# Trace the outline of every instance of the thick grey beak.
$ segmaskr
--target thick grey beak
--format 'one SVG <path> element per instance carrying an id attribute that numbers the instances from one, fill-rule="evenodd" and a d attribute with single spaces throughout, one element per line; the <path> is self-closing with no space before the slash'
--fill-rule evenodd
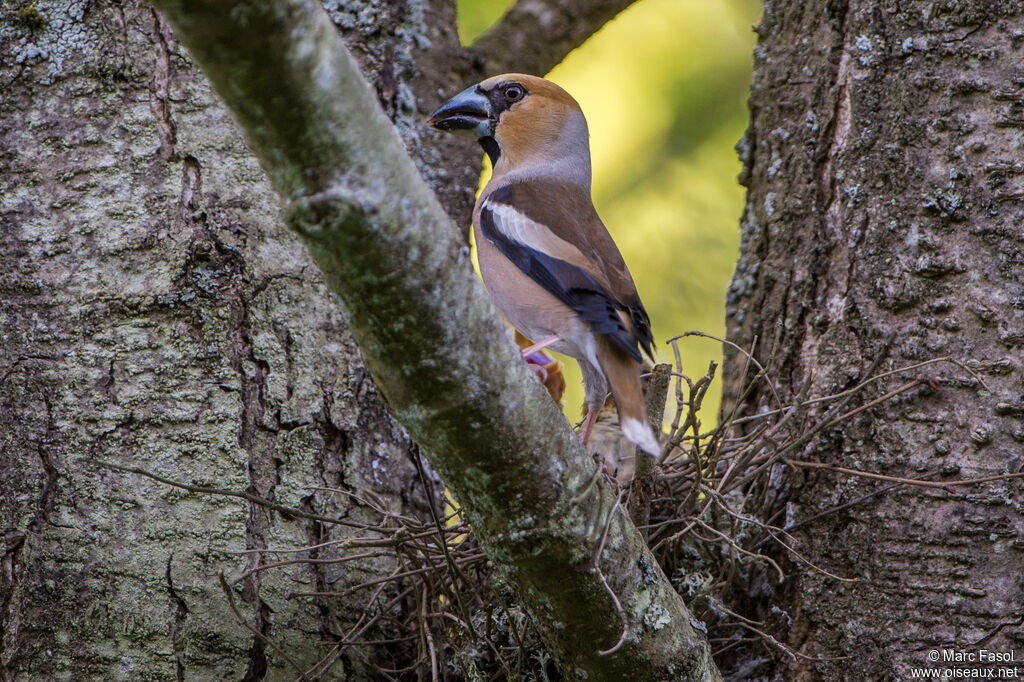
<path id="1" fill-rule="evenodd" d="M 478 87 L 474 85 L 456 95 L 434 112 L 428 121 L 429 125 L 443 131 L 471 131 L 479 137 L 485 137 L 493 134 L 490 102 L 484 94 L 478 91 Z"/>

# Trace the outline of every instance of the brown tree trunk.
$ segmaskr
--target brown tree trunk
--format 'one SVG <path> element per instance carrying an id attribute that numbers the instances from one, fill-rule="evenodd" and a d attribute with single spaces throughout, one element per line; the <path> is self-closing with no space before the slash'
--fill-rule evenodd
<path id="1" fill-rule="evenodd" d="M 0 527 L 5 534 L 0 573 L 0 676 L 4 679 L 259 679 L 286 664 L 234 620 L 216 579 L 219 568 L 231 576 L 278 557 L 238 553 L 244 550 L 312 545 L 357 534 L 355 529 L 288 516 L 236 498 L 189 492 L 98 466 L 100 461 L 141 468 L 186 483 L 250 492 L 277 503 L 358 523 L 372 521 L 376 514 L 329 488 L 377 491 L 397 512 L 423 510 L 424 496 L 410 457 L 411 440 L 387 412 L 348 333 L 344 316 L 302 244 L 280 221 L 277 199 L 229 115 L 160 17 L 144 3 L 30 3 L 3 8 L 0 113 L 0 267 L 3 271 L 0 324 Z M 376 82 L 378 92 L 414 150 L 462 157 L 469 178 L 478 154 L 468 147 L 442 151 L 421 145 L 419 98 L 460 73 L 453 7 L 441 2 L 418 15 L 403 1 L 338 5 L 333 17 Z M 355 582 L 391 570 L 388 561 L 374 560 L 340 576 L 305 565 L 255 574 L 241 582 L 238 601 L 249 623 L 284 647 L 297 663 L 308 667 L 361 616 L 367 594 L 322 603 L 286 599 L 287 593 Z M 452 212 L 464 214 L 472 201 L 472 181 L 437 183 Z M 419 79 L 418 61 L 448 65 Z M 333 672 L 358 670 L 363 663 L 354 655 Z"/>
<path id="2" fill-rule="evenodd" d="M 1021 472 L 1024 439 L 1021 348 L 1024 343 L 1024 239 L 1020 148 L 1022 84 L 1019 67 L 1024 10 L 1016 3 L 893 3 L 806 0 L 768 4 L 758 32 L 749 131 L 741 145 L 748 196 L 742 226 L 742 253 L 728 299 L 729 338 L 766 362 L 778 337 L 770 375 L 784 404 L 841 392 L 874 375 L 945 356 L 953 359 L 883 378 L 851 399 L 850 410 L 896 389 L 904 390 L 823 431 L 788 457 L 898 477 L 937 481 Z M 788 554 L 788 580 L 749 610 L 777 624 L 771 633 L 809 658 L 781 657 L 760 672 L 788 679 L 908 679 L 914 666 L 929 666 L 929 650 L 1024 651 L 1020 478 L 946 489 L 917 487 L 778 463 L 767 496 L 776 500 L 766 513 L 794 530 L 802 556 L 822 569 L 857 582 L 840 582 Z M 733 352 L 727 363 L 727 407 L 744 384 L 742 356 Z M 741 406 L 747 415 L 779 406 L 763 384 Z M 801 412 L 800 429 L 811 430 L 832 405 L 820 403 Z"/>

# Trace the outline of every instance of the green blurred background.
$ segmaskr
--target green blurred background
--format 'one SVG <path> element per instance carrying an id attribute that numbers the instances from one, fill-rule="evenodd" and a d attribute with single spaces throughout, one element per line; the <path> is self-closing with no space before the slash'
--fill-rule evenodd
<path id="1" fill-rule="evenodd" d="M 755 35 L 751 29 L 760 17 L 760 0 L 638 0 L 546 75 L 579 100 L 590 126 L 593 167 L 593 195 L 596 207 L 624 255 L 651 318 L 660 360 L 671 362 L 670 337 L 691 329 L 724 336 L 724 295 L 738 255 L 739 222 L 744 196 L 736 178 L 741 168 L 734 147 L 748 124 L 747 100 Z M 468 45 L 502 16 L 511 0 L 457 0 L 461 41 Z M 711 340 L 692 338 L 680 341 L 686 375 L 701 377 L 711 360 L 721 361 L 721 346 Z M 582 396 L 577 364 L 563 357 L 567 372 L 566 410 L 572 421 L 578 419 Z M 705 426 L 717 411 L 721 389 L 717 379 L 705 402 Z"/>

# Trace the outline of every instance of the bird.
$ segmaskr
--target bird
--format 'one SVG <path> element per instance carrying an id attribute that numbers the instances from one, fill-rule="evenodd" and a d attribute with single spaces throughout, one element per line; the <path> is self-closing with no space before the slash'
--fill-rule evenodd
<path id="1" fill-rule="evenodd" d="M 439 131 L 473 134 L 490 159 L 493 171 L 473 210 L 473 227 L 481 277 L 496 308 L 511 326 L 536 343 L 523 351 L 524 356 L 547 347 L 576 359 L 580 366 L 588 411 L 580 435 L 584 445 L 607 396 L 611 391 L 625 438 L 653 456 L 659 455 L 659 443 L 647 419 L 640 377 L 644 353 L 653 360 L 653 339 L 649 318 L 624 259 L 597 212 L 591 197 L 591 168 L 588 125 L 579 103 L 553 81 L 526 74 L 508 73 L 485 79 L 452 97 L 432 114 L 427 123 Z"/>
<path id="2" fill-rule="evenodd" d="M 553 401 L 560 406 L 566 385 L 562 363 L 540 350 L 522 354 L 527 366 L 531 369 L 548 392 Z M 535 344 L 516 330 L 515 335 L 516 344 L 522 349 L 531 349 Z"/>
<path id="3" fill-rule="evenodd" d="M 613 398 L 609 398 L 597 416 L 585 447 L 587 452 L 598 464 L 601 470 L 621 486 L 628 486 L 634 479 L 636 460 L 636 446 L 625 438 L 616 411 L 616 407 Z"/>

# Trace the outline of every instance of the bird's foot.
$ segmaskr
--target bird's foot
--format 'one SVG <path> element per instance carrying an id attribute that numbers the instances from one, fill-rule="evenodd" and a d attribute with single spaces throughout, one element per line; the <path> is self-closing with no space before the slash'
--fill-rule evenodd
<path id="1" fill-rule="evenodd" d="M 521 350 L 522 355 L 524 358 L 528 358 L 533 354 L 561 340 L 561 337 L 557 335 L 553 335 L 539 342 L 533 344 Z"/>

